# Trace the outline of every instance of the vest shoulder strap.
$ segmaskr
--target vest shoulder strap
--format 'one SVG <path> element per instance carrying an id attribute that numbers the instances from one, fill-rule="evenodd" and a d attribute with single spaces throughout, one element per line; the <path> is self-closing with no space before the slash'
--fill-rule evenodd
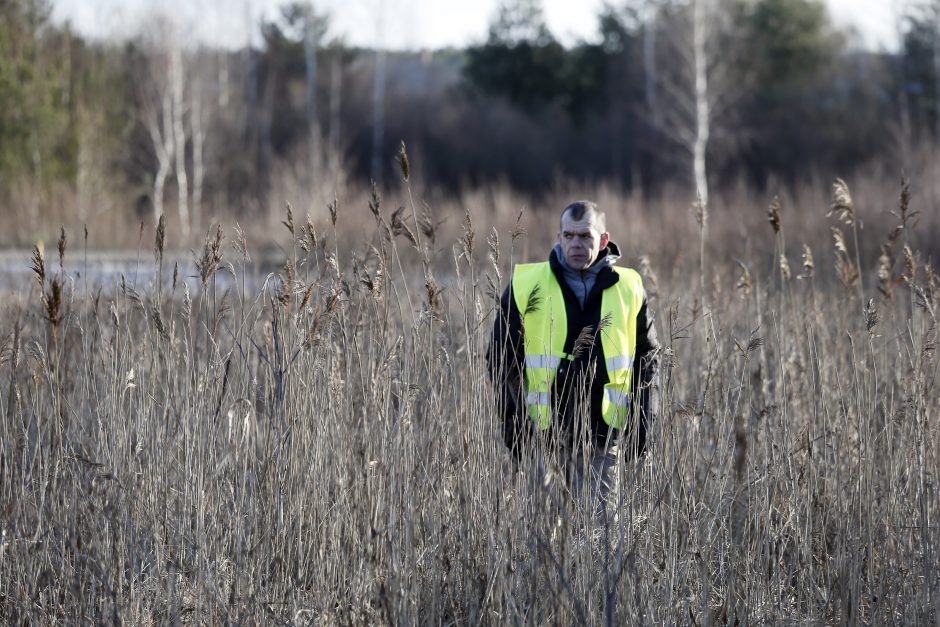
<path id="1" fill-rule="evenodd" d="M 634 292 L 642 299 L 644 293 L 643 286 L 643 280 L 640 276 L 640 273 L 632 268 L 620 268 L 614 265 L 613 268 L 620 277 L 620 281 L 618 283 L 622 282 Z"/>
<path id="2" fill-rule="evenodd" d="M 544 281 L 554 281 L 554 275 L 551 269 L 549 262 L 538 262 L 532 263 L 516 264 L 513 271 L 512 284 L 513 297 L 520 312 L 524 311 L 526 302 L 528 301 L 529 296 L 536 286 Z"/>
<path id="3" fill-rule="evenodd" d="M 621 279 L 627 281 L 631 287 L 637 286 L 642 288 L 642 279 L 637 271 L 631 268 L 625 267 L 611 266 L 617 272 Z"/>
<path id="4" fill-rule="evenodd" d="M 532 279 L 537 279 L 548 270 L 550 271 L 550 265 L 548 261 L 544 262 L 526 263 L 515 264 L 513 274 L 513 283 L 518 281 L 525 282 Z"/>
<path id="5" fill-rule="evenodd" d="M 631 268 L 614 266 L 613 268 L 617 273 L 620 279 L 614 288 L 622 290 L 627 294 L 638 311 L 645 298 L 645 292 L 640 274 L 635 270 Z"/>

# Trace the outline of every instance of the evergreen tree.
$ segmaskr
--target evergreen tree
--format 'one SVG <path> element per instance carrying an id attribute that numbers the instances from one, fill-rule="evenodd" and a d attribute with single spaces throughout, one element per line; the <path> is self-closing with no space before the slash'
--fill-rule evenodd
<path id="1" fill-rule="evenodd" d="M 77 162 L 77 137 L 73 116 L 74 108 L 71 68 L 66 54 L 61 54 L 61 47 L 69 47 L 71 37 L 66 33 L 60 33 L 49 26 L 49 5 L 43 0 L 7 0 L 0 4 L 0 180 L 5 187 L 24 176 L 28 176 L 38 185 L 61 179 L 74 179 Z"/>

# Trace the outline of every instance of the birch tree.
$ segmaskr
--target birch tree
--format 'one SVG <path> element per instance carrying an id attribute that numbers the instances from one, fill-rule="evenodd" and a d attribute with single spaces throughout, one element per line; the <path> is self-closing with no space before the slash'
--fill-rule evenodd
<path id="1" fill-rule="evenodd" d="M 761 0 L 649 0 L 645 12 L 643 55 L 646 87 L 647 119 L 658 136 L 676 149 L 673 157 L 666 155 L 663 160 L 675 159 L 679 170 L 685 172 L 696 193 L 707 203 L 710 195 L 712 163 L 716 155 L 731 156 L 744 134 L 735 119 L 742 103 L 753 90 L 755 81 L 751 58 L 760 55 L 760 42 L 752 38 L 744 16 Z"/>
<path id="2" fill-rule="evenodd" d="M 681 149 L 682 157 L 696 193 L 707 204 L 709 196 L 708 162 L 710 141 L 713 137 L 715 114 L 735 98 L 736 87 L 724 79 L 727 73 L 722 65 L 731 62 L 727 50 L 722 55 L 712 54 L 722 33 L 725 5 L 721 0 L 689 0 L 685 3 L 667 2 L 651 2 L 645 13 L 644 48 L 645 91 L 649 122 L 659 134 Z"/>
<path id="3" fill-rule="evenodd" d="M 152 177 L 151 194 L 155 223 L 164 213 L 164 191 L 167 179 L 173 168 L 174 145 L 173 122 L 173 103 L 169 78 L 171 71 L 170 51 L 162 43 L 163 37 L 158 37 L 146 53 L 146 71 L 137 84 L 137 89 L 142 122 L 147 131 L 156 163 L 156 169 Z M 165 31 L 169 27 L 162 22 L 156 31 Z"/>
<path id="4" fill-rule="evenodd" d="M 706 0 L 692 0 L 693 8 L 693 59 L 695 76 L 694 83 L 695 127 L 693 145 L 693 168 L 696 191 L 703 205 L 708 206 L 708 185 L 706 163 L 706 153 L 710 131 L 710 112 L 708 82 L 708 55 L 706 47 L 707 23 Z"/>
<path id="5" fill-rule="evenodd" d="M 202 92 L 201 81 L 193 81 L 191 91 L 191 100 L 190 121 L 192 141 L 192 157 L 193 171 L 192 194 L 192 223 L 197 229 L 201 225 L 202 217 L 202 206 L 205 175 L 205 153 L 207 120 L 206 119 L 206 101 Z"/>
<path id="6" fill-rule="evenodd" d="M 186 154 L 187 138 L 184 123 L 184 118 L 186 113 L 184 87 L 186 78 L 182 52 L 177 37 L 172 37 L 170 41 L 170 88 L 172 95 L 171 115 L 173 139 L 172 145 L 175 159 L 175 168 L 178 197 L 177 205 L 179 220 L 182 234 L 184 238 L 188 237 L 190 230 L 189 191 L 186 163 Z"/>
<path id="7" fill-rule="evenodd" d="M 180 229 L 184 238 L 189 236 L 192 227 L 191 202 L 194 193 L 198 194 L 197 203 L 201 203 L 205 174 L 203 157 L 206 135 L 204 103 L 194 79 L 195 70 L 194 57 L 183 50 L 179 35 L 179 27 L 168 18 L 158 17 L 154 21 L 157 25 L 152 35 L 145 39 L 144 48 L 146 70 L 138 79 L 137 87 L 141 120 L 149 137 L 156 168 L 152 180 L 151 193 L 155 220 L 165 213 L 165 187 L 170 176 L 174 174 L 177 191 L 176 205 Z M 190 187 L 188 149 L 193 148 L 192 161 L 194 170 L 193 191 Z"/>
<path id="8" fill-rule="evenodd" d="M 331 180 L 336 184 L 339 173 L 341 148 L 340 143 L 340 131 L 342 102 L 343 74 L 342 48 L 334 45 L 330 67 L 329 116 L 328 136 L 329 166 Z"/>

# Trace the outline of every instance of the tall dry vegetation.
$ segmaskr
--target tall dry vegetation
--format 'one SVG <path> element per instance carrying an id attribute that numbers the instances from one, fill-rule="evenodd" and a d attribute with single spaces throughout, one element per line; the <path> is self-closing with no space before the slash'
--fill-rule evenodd
<path id="1" fill-rule="evenodd" d="M 38 247 L 32 261 L 39 288 L 6 306 L 2 318 L 0 421 L 0 622 L 158 623 L 601 623 L 822 622 L 926 624 L 940 622 L 936 534 L 938 450 L 937 278 L 910 238 L 915 218 L 905 184 L 893 229 L 873 260 L 819 211 L 813 229 L 835 226 L 834 253 L 787 242 L 788 206 L 776 199 L 766 213 L 771 226 L 745 243 L 713 237 L 733 230 L 732 219 L 700 205 L 684 226 L 652 231 L 635 265 L 643 269 L 663 340 L 662 408 L 645 461 L 624 467 L 617 522 L 597 529 L 566 494 L 557 468 L 512 467 L 504 448 L 483 358 L 497 293 L 528 238 L 521 219 L 506 230 L 486 228 L 468 211 L 457 236 L 444 240 L 432 211 L 411 202 L 391 211 L 374 190 L 367 204 L 374 226 L 354 248 L 337 245 L 337 229 L 351 213 L 337 200 L 328 206 L 329 221 L 300 220 L 289 206 L 283 224 L 292 241 L 281 272 L 259 277 L 242 229 L 211 229 L 192 269 L 164 263 L 165 224 L 156 229 L 153 281 L 95 288 L 70 273 L 75 257 L 60 238 L 58 272 Z M 831 214 L 857 235 L 861 203 L 839 181 Z M 668 238 L 678 231 L 694 242 L 689 258 Z M 678 251 L 664 260 L 657 249 Z"/>

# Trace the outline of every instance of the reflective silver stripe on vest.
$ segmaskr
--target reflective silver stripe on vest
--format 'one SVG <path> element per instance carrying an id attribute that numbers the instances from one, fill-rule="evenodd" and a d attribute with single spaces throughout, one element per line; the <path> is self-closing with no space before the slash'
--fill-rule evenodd
<path id="1" fill-rule="evenodd" d="M 606 361 L 607 370 L 609 371 L 613 370 L 628 369 L 632 368 L 634 360 L 633 355 L 617 355 L 609 358 Z"/>
<path id="2" fill-rule="evenodd" d="M 610 387 L 605 390 L 607 399 L 614 404 L 621 407 L 629 407 L 630 403 L 630 394 Z"/>
<path id="3" fill-rule="evenodd" d="M 561 358 L 557 356 L 544 354 L 546 355 L 525 355 L 525 364 L 527 368 L 536 368 L 557 369 L 561 362 Z"/>
<path id="4" fill-rule="evenodd" d="M 532 405 L 544 405 L 546 406 L 550 404 L 550 397 L 549 393 L 545 392 L 528 392 L 527 397 L 527 404 Z"/>

